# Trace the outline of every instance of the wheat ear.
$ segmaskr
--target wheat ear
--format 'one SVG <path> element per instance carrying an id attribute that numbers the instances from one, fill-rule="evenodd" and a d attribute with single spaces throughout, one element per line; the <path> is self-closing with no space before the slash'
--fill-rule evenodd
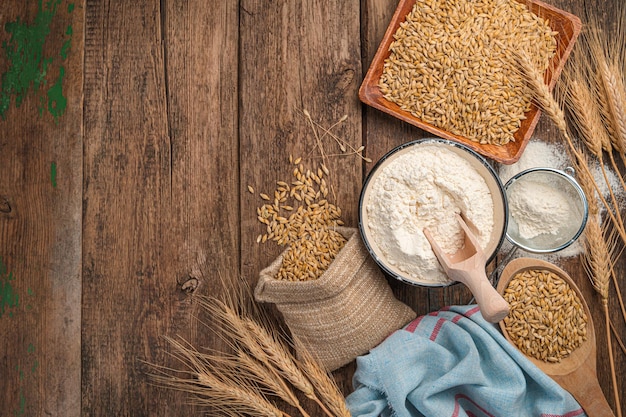
<path id="1" fill-rule="evenodd" d="M 582 140 L 584 144 L 592 155 L 596 156 L 599 160 L 603 158 L 602 152 L 605 150 L 610 151 L 611 147 L 610 139 L 604 128 L 599 112 L 593 105 L 595 101 L 586 84 L 580 80 L 578 74 L 567 75 L 566 103 L 575 121 Z"/>
<path id="2" fill-rule="evenodd" d="M 290 388 L 282 378 L 262 363 L 239 349 L 235 355 L 219 352 L 219 354 L 196 353 L 197 357 L 208 363 L 214 364 L 215 372 L 233 378 L 233 380 L 237 374 L 237 378 L 252 383 L 268 396 L 275 396 L 281 399 L 290 405 L 298 409 L 304 417 L 309 417 L 308 413 L 303 409 L 298 399 Z"/>
<path id="3" fill-rule="evenodd" d="M 199 399 L 199 404 L 208 406 L 220 410 L 229 415 L 235 415 L 246 414 L 267 417 L 284 417 L 288 415 L 280 410 L 261 395 L 254 391 L 245 387 L 245 385 L 236 385 L 225 383 L 210 373 L 199 372 L 197 376 L 198 382 L 200 385 L 208 389 L 207 395 Z"/>
<path id="4" fill-rule="evenodd" d="M 256 359 L 239 350 L 237 357 L 237 365 L 235 369 L 248 375 L 250 379 L 255 380 L 258 384 L 267 386 L 269 392 L 278 395 L 281 399 L 299 410 L 304 417 L 308 415 L 293 392 L 282 378 L 275 376 L 277 375 Z"/>
<path id="5" fill-rule="evenodd" d="M 623 81 L 624 60 L 623 56 L 624 48 L 623 40 L 626 33 L 626 13 L 623 9 L 617 20 L 617 29 L 613 35 L 609 37 L 606 30 L 603 30 L 597 16 L 591 12 L 587 14 L 587 26 L 581 37 L 580 48 L 580 54 L 588 68 L 589 78 L 595 81 L 594 88 L 602 118 L 610 137 L 614 148 L 625 162 L 626 160 L 626 115 L 624 111 L 626 107 L 626 92 Z"/>
<path id="6" fill-rule="evenodd" d="M 610 158 L 615 172 L 620 172 L 613 156 L 611 140 L 602 120 L 597 101 L 594 97 L 595 92 L 585 80 L 589 77 L 585 76 L 590 72 L 589 55 L 578 54 L 578 65 L 569 67 L 566 73 L 567 87 L 566 101 L 582 139 L 590 153 L 596 156 L 599 162 L 605 182 L 610 193 L 612 203 L 618 220 L 623 224 L 618 203 L 610 184 L 603 161 L 603 151 L 606 151 Z M 579 175 L 579 181 L 588 198 L 590 215 L 598 215 L 597 202 L 592 191 L 591 180 L 587 175 Z M 626 310 L 622 296 L 620 286 L 613 268 L 611 268 L 611 277 L 617 292 L 617 296 L 623 319 L 626 323 Z M 621 175 L 617 175 L 625 191 L 626 185 Z M 588 165 L 586 159 L 584 163 Z"/>
<path id="7" fill-rule="evenodd" d="M 583 152 L 581 160 L 577 162 L 578 181 L 587 198 L 589 211 L 589 218 L 594 219 L 600 219 L 599 209 L 597 200 L 595 197 L 595 191 L 593 187 L 593 178 L 591 178 L 585 174 L 585 170 L 580 168 L 580 164 L 587 164 L 587 156 Z M 623 299 L 621 294 L 621 290 L 618 279 L 612 264 L 610 266 L 610 274 L 615 288 L 618 301 L 624 322 L 626 323 L 626 310 Z M 617 245 L 612 233 L 611 238 L 611 246 L 616 250 Z"/>
<path id="8" fill-rule="evenodd" d="M 576 165 L 578 174 L 577 176 L 578 182 L 587 198 L 589 213 L 589 218 L 601 219 L 600 215 L 598 203 L 595 190 L 593 186 L 593 178 L 586 174 L 587 170 L 582 169 L 580 165 L 588 165 L 587 155 L 583 153 L 580 161 L 578 161 Z M 626 310 L 622 296 L 619 283 L 614 269 L 611 264 L 611 274 L 612 280 L 617 291 L 617 297 L 624 321 L 626 322 Z M 611 238 L 611 244 L 615 249 L 618 248 L 612 233 Z M 619 256 L 616 254 L 615 259 Z"/>
<path id="9" fill-rule="evenodd" d="M 271 369 L 275 369 L 281 376 L 285 378 L 296 388 L 310 398 L 315 395 L 313 386 L 299 370 L 287 348 L 273 336 L 263 327 L 248 317 L 241 317 L 233 308 L 219 300 L 204 300 L 200 303 L 211 313 L 220 319 L 225 326 L 223 330 L 227 332 L 229 337 L 248 350 L 250 354 Z"/>
<path id="10" fill-rule="evenodd" d="M 232 308 L 218 300 L 214 300 L 214 303 L 204 302 L 205 307 L 211 311 L 229 326 L 230 336 L 250 352 L 251 356 L 256 358 L 269 368 L 285 379 L 308 398 L 317 403 L 328 415 L 332 417 L 324 406 L 322 402 L 315 393 L 314 387 L 297 365 L 293 357 L 286 347 L 262 326 L 247 317 L 240 317 Z"/>
<path id="11" fill-rule="evenodd" d="M 324 413 L 330 417 L 334 417 L 326 407 L 324 403 L 316 393 L 314 386 L 307 376 L 302 371 L 292 356 L 288 352 L 283 344 L 276 341 L 274 337 L 263 328 L 259 326 L 253 321 L 247 321 L 246 325 L 249 332 L 265 353 L 267 360 L 275 366 L 279 373 L 308 398 L 314 401 L 322 409 Z"/>
<path id="12" fill-rule="evenodd" d="M 246 390 L 240 387 L 234 387 L 221 385 L 213 386 L 207 386 L 207 381 L 203 374 L 195 374 L 193 379 L 177 377 L 169 374 L 168 375 L 150 374 L 149 377 L 157 386 L 170 389 L 184 393 L 192 397 L 190 403 L 213 409 L 229 416 L 252 415 L 263 417 L 290 417 L 290 415 L 280 410 L 266 399 L 251 391 Z"/>
<path id="13" fill-rule="evenodd" d="M 585 249 L 583 257 L 585 267 L 594 289 L 600 296 L 603 303 L 608 300 L 611 275 L 611 265 L 613 261 L 611 257 L 611 252 L 604 235 L 605 230 L 601 226 L 597 217 L 591 217 L 588 220 L 584 233 L 585 237 L 584 241 Z"/>
<path id="14" fill-rule="evenodd" d="M 611 141 L 603 125 L 602 120 L 592 93 L 589 87 L 579 72 L 568 77 L 568 86 L 566 94 L 566 101 L 579 132 L 583 143 L 592 155 L 596 156 L 599 163 L 604 180 L 608 188 L 614 212 L 618 222 L 623 225 L 623 220 L 620 212 L 620 208 L 609 180 L 604 162 L 603 154 L 605 150 L 609 156 L 614 169 L 618 172 L 616 164 L 612 154 L 612 148 Z M 622 186 L 626 191 L 626 185 L 620 175 L 619 177 L 622 182 Z"/>
<path id="15" fill-rule="evenodd" d="M 262 356 L 258 359 L 265 360 L 275 366 L 279 373 L 307 397 L 311 399 L 315 399 L 314 387 L 305 375 L 299 369 L 292 356 L 284 345 L 277 340 L 263 328 L 251 320 L 245 320 L 244 325 L 249 339 L 245 341 L 246 347 L 250 346 L 254 344 L 263 351 Z"/>
<path id="16" fill-rule="evenodd" d="M 329 410 L 328 414 L 337 417 L 350 417 L 351 415 L 345 404 L 345 399 L 339 388 L 332 377 L 321 367 L 319 363 L 301 342 L 296 342 L 297 350 L 299 353 L 300 362 L 302 369 L 308 376 L 311 382 Z"/>
<path id="17" fill-rule="evenodd" d="M 602 114 L 608 130 L 612 133 L 613 141 L 617 146 L 622 155 L 626 149 L 626 93 L 622 79 L 615 65 L 607 62 L 605 57 L 601 51 L 593 53 L 597 66 L 597 72 L 599 100 L 601 104 Z"/>
<path id="18" fill-rule="evenodd" d="M 198 405 L 205 406 L 218 410 L 228 415 L 234 415 L 249 414 L 264 417 L 290 417 L 285 413 L 281 411 L 247 381 L 237 377 L 233 373 L 223 374 L 219 378 L 220 372 L 213 365 L 203 360 L 201 354 L 188 343 L 165 337 L 173 349 L 172 355 L 186 366 L 186 373 L 192 374 L 193 378 L 180 378 L 170 374 L 150 374 L 151 379 L 159 385 L 184 392 L 193 396 L 193 403 Z"/>
<path id="19" fill-rule="evenodd" d="M 566 140 L 571 152 L 575 157 L 576 161 L 582 160 L 582 152 L 577 148 L 572 139 L 568 130 L 565 115 L 562 109 L 553 96 L 545 82 L 542 74 L 523 53 L 517 53 L 516 57 L 521 71 L 529 85 L 535 102 L 550 118 L 557 127 Z M 598 197 L 607 209 L 607 213 L 618 231 L 623 241 L 626 242 L 626 232 L 623 223 L 619 222 L 610 208 L 610 206 L 602 194 L 597 184 L 593 180 L 593 185 Z M 586 164 L 579 164 L 590 178 L 594 177 Z"/>

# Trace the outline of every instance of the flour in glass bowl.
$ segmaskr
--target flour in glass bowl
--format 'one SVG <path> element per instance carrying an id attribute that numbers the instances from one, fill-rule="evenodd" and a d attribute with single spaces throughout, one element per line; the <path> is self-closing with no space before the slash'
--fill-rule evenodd
<path id="1" fill-rule="evenodd" d="M 462 214 L 468 224 L 473 225 L 479 242 L 484 249 L 488 245 L 494 225 L 494 205 L 490 191 L 483 177 L 464 159 L 452 151 L 436 144 L 425 144 L 412 148 L 379 168 L 373 177 L 369 197 L 366 206 L 370 239 L 376 244 L 384 256 L 384 261 L 414 281 L 432 284 L 448 283 L 449 281 L 423 232 L 424 227 L 428 229 L 446 253 L 453 254 L 463 246 L 464 234 L 456 219 L 456 214 Z"/>

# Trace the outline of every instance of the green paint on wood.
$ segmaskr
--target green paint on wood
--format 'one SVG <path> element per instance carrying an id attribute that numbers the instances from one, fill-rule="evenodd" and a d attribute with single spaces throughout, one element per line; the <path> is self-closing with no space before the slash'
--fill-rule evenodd
<path id="1" fill-rule="evenodd" d="M 69 48 L 70 50 L 71 43 L 71 39 L 67 39 L 63 44 L 60 53 L 60 55 L 63 60 L 67 59 Z M 70 33 L 65 33 L 71 35 L 72 30 L 72 26 L 68 26 L 68 32 Z"/>
<path id="2" fill-rule="evenodd" d="M 30 288 L 27 289 L 27 294 L 29 297 L 33 297 L 34 295 L 34 293 L 32 289 Z M 32 310 L 32 306 L 31 304 L 27 304 L 25 308 L 26 308 L 27 312 L 28 311 Z"/>
<path id="3" fill-rule="evenodd" d="M 52 0 L 46 1 L 44 6 L 43 0 L 38 0 L 38 11 L 32 23 L 23 22 L 20 18 L 13 22 L 9 22 L 4 25 L 5 31 L 10 35 L 10 39 L 2 44 L 5 58 L 9 65 L 7 70 L 1 75 L 0 102 L 0 117 L 4 119 L 13 99 L 16 107 L 20 106 L 29 91 L 39 92 L 43 86 L 47 83 L 46 78 L 50 66 L 54 60 L 52 56 L 45 56 L 44 51 L 45 42 L 51 31 L 51 24 L 61 0 Z M 56 120 L 65 113 L 67 99 L 63 96 L 62 83 L 66 70 L 60 66 L 58 76 L 53 85 L 48 91 L 47 109 Z M 65 32 L 70 38 L 64 42 L 59 53 L 62 59 L 66 59 L 70 46 L 72 30 L 70 25 Z M 42 101 L 39 110 L 40 116 L 43 112 L 45 101 Z"/>
<path id="4" fill-rule="evenodd" d="M 65 68 L 61 65 L 59 76 L 56 81 L 54 85 L 48 90 L 48 110 L 55 120 L 56 123 L 58 120 L 64 113 L 67 105 L 67 99 L 63 94 L 62 81 L 65 75 Z"/>
<path id="5" fill-rule="evenodd" d="M 14 284 L 14 277 L 11 271 L 10 273 L 2 261 L 0 257 L 0 319 L 8 310 L 9 317 L 13 316 L 11 309 L 19 305 L 19 297 L 12 284 Z"/>
<path id="6" fill-rule="evenodd" d="M 20 417 L 25 415 L 26 403 L 26 399 L 23 392 L 23 388 L 20 388 L 19 397 L 19 408 L 13 411 L 13 415 L 17 417 Z"/>
<path id="7" fill-rule="evenodd" d="M 32 380 L 33 376 L 38 370 L 39 366 L 39 362 L 37 358 L 31 356 L 32 360 L 32 364 L 29 366 L 25 364 L 19 365 L 19 364 L 15 367 L 17 374 L 20 388 L 19 391 L 19 395 L 17 401 L 17 408 L 13 408 L 13 416 L 22 416 L 26 415 L 26 401 L 25 388 L 28 388 Z M 29 343 L 26 350 L 29 355 L 34 355 L 36 350 L 36 349 L 33 343 Z M 26 372 L 30 369 L 30 373 Z"/>
<path id="8" fill-rule="evenodd" d="M 68 7 L 67 9 L 68 13 L 72 13 L 75 7 L 75 4 L 74 3 L 70 3 L 69 5 L 68 3 Z"/>
<path id="9" fill-rule="evenodd" d="M 51 181 L 53 188 L 56 188 L 57 186 L 57 167 L 55 162 L 52 162 L 51 165 L 50 175 Z"/>

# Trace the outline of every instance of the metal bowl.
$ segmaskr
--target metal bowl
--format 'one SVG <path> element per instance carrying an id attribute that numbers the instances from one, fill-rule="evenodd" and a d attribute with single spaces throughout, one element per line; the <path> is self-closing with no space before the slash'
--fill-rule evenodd
<path id="1" fill-rule="evenodd" d="M 506 197 L 503 186 L 498 176 L 490 164 L 476 152 L 464 145 L 454 141 L 436 138 L 430 138 L 413 141 L 394 148 L 379 160 L 370 172 L 365 181 L 361 192 L 359 204 L 359 229 L 364 243 L 372 257 L 385 273 L 398 280 L 414 285 L 429 287 L 444 287 L 455 283 L 455 281 L 437 282 L 431 277 L 427 276 L 416 278 L 410 276 L 389 262 L 381 249 L 374 240 L 371 232 L 367 207 L 370 201 L 372 184 L 382 169 L 392 163 L 399 157 L 420 146 L 430 146 L 443 147 L 464 159 L 483 177 L 492 197 L 494 212 L 494 226 L 484 251 L 488 263 L 495 257 L 504 240 L 507 228 L 508 214 L 508 209 Z"/>
<path id="2" fill-rule="evenodd" d="M 509 204 L 508 223 L 506 237 L 512 244 L 529 252 L 536 253 L 553 253 L 564 249 L 574 243 L 584 230 L 588 216 L 588 203 L 584 192 L 573 176 L 573 168 L 568 168 L 564 171 L 551 168 L 538 167 L 525 170 L 512 177 L 504 186 Z M 526 236 L 522 233 L 511 208 L 515 206 L 512 202 L 514 194 L 519 188 L 530 185 L 534 191 L 538 192 L 539 188 L 544 188 L 552 194 L 561 196 L 563 201 L 567 201 L 568 211 L 568 218 L 558 218 L 555 213 L 548 213 L 553 219 L 553 225 L 558 228 L 557 234 L 543 233 L 532 237 Z M 540 197 L 534 195 L 534 199 L 540 202 Z M 533 210 L 524 210 L 525 214 Z"/>

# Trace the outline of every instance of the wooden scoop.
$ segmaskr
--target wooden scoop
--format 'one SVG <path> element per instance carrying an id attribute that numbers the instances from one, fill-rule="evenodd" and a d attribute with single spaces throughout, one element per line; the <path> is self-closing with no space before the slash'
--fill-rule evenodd
<path id="1" fill-rule="evenodd" d="M 554 379 L 561 387 L 570 392 L 579 403 L 589 417 L 611 417 L 615 416 L 605 397 L 597 379 L 596 366 L 596 345 L 594 328 L 591 315 L 582 293 L 567 273 L 551 263 L 537 259 L 527 258 L 519 258 L 510 262 L 503 271 L 497 289 L 502 294 L 513 277 L 522 272 L 529 269 L 543 269 L 551 271 L 566 281 L 579 297 L 587 318 L 587 339 L 568 356 L 555 363 L 551 363 L 525 356 L 545 373 Z M 500 328 L 507 340 L 511 340 L 502 321 Z"/>
<path id="2" fill-rule="evenodd" d="M 486 257 L 478 241 L 461 216 L 457 215 L 457 219 L 465 234 L 464 246 L 454 254 L 450 255 L 443 252 L 428 230 L 424 228 L 424 233 L 441 265 L 450 279 L 461 282 L 467 286 L 473 294 L 478 304 L 484 319 L 492 323 L 496 323 L 506 317 L 509 311 L 509 305 L 490 283 L 485 272 Z"/>

